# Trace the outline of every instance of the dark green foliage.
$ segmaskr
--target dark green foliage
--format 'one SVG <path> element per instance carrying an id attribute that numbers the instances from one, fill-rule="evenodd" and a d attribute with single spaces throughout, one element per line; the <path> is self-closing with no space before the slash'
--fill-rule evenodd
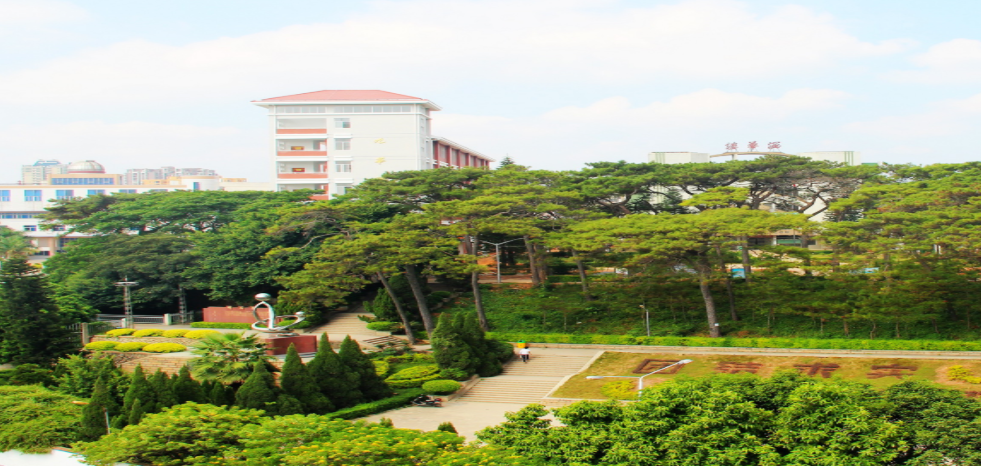
<path id="1" fill-rule="evenodd" d="M 67 328 L 68 322 L 61 316 L 46 278 L 39 269 L 29 264 L 25 259 L 13 258 L 3 262 L 0 274 L 0 362 L 48 364 L 78 348 L 81 344 Z"/>
<path id="2" fill-rule="evenodd" d="M 371 361 L 362 351 L 357 342 L 352 339 L 348 336 L 342 342 L 338 355 L 342 363 L 347 369 L 350 372 L 358 375 L 358 389 L 364 395 L 365 400 L 372 401 L 384 398 L 391 395 L 392 391 L 385 383 L 383 379 L 376 373 L 374 365 Z"/>
<path id="3" fill-rule="evenodd" d="M 253 372 L 235 394 L 235 405 L 242 408 L 251 409 L 259 409 L 264 410 L 268 409 L 270 404 L 275 403 L 278 397 L 278 391 L 272 376 L 266 369 L 265 365 L 261 363 L 256 363 L 253 368 Z"/>
<path id="4" fill-rule="evenodd" d="M 476 314 L 458 314 L 456 318 L 457 322 L 456 324 L 464 340 L 470 347 L 471 353 L 477 357 L 478 362 L 475 368 L 478 375 L 482 377 L 490 377 L 498 375 L 503 371 L 501 362 L 493 349 L 495 347 L 486 340 L 485 333 L 478 323 Z"/>
<path id="5" fill-rule="evenodd" d="M 155 402 L 152 409 L 147 411 L 154 413 L 159 412 L 164 408 L 179 404 L 179 400 L 176 396 L 171 378 L 165 373 L 158 369 L 149 379 L 150 384 L 153 390 Z"/>
<path id="6" fill-rule="evenodd" d="M 127 416 L 127 425 L 138 425 L 147 412 L 147 407 L 153 408 L 152 403 L 143 403 L 138 398 L 135 399 Z"/>
<path id="7" fill-rule="evenodd" d="M 411 321 L 419 321 L 420 318 L 417 303 L 412 292 L 409 282 L 403 274 L 398 274 L 391 276 L 388 280 L 389 284 L 393 289 L 403 306 Z M 401 322 L 400 318 L 390 297 L 384 288 L 379 288 L 375 298 L 372 303 L 371 309 L 378 321 L 382 321 Z"/>
<path id="8" fill-rule="evenodd" d="M 37 385 L 50 386 L 54 384 L 53 371 L 34 364 L 20 364 L 12 370 L 0 371 L 0 385 Z"/>
<path id="9" fill-rule="evenodd" d="M 230 406 L 235 404 L 235 390 L 231 387 L 229 387 L 217 382 L 212 382 L 212 386 L 208 393 L 208 397 L 211 404 L 218 406 Z"/>
<path id="10" fill-rule="evenodd" d="M 350 371 L 330 345 L 328 337 L 325 333 L 318 343 L 318 350 L 316 356 L 307 366 L 310 375 L 325 397 L 333 403 L 336 408 L 344 408 L 356 405 L 364 400 L 364 396 L 359 388 L 360 382 L 360 374 Z"/>
<path id="11" fill-rule="evenodd" d="M 439 431 L 451 433 L 456 434 L 458 433 L 452 423 L 447 421 L 442 423 L 437 427 L 437 431 Z"/>
<path id="12" fill-rule="evenodd" d="M 439 316 L 438 324 L 431 338 L 432 350 L 437 362 L 442 369 L 452 368 L 464 371 L 470 374 L 474 373 L 479 363 L 479 359 L 473 354 L 472 349 L 464 339 L 451 314 L 444 313 Z"/>
<path id="13" fill-rule="evenodd" d="M 96 382 L 93 394 L 87 405 L 83 406 L 81 424 L 81 440 L 88 441 L 92 441 L 96 440 L 107 433 L 107 423 L 113 416 L 118 416 L 121 409 L 110 389 L 101 376 Z"/>
<path id="14" fill-rule="evenodd" d="M 442 369 L 439 373 L 439 377 L 442 379 L 458 380 L 458 381 L 467 379 L 471 376 L 467 372 L 459 369 L 451 368 Z"/>
<path id="15" fill-rule="evenodd" d="M 408 405 L 412 399 L 424 394 L 423 390 L 418 388 L 402 389 L 395 395 L 375 401 L 359 404 L 355 406 L 342 409 L 326 415 L 325 417 L 340 419 L 354 419 L 371 415 Z"/>
<path id="16" fill-rule="evenodd" d="M 323 414 L 334 410 L 332 403 L 322 393 L 310 374 L 308 369 L 303 363 L 294 345 L 291 344 L 281 371 L 279 382 L 283 392 L 298 401 L 301 405 L 301 410 L 297 413 L 312 414 Z"/>
<path id="17" fill-rule="evenodd" d="M 378 425 L 386 427 L 394 427 L 394 425 L 393 421 L 389 418 L 383 417 L 378 421 Z"/>
<path id="18" fill-rule="evenodd" d="M 97 378 L 102 377 L 116 397 L 121 400 L 128 388 L 131 375 L 123 374 L 110 357 L 99 356 L 88 358 L 78 355 L 73 355 L 59 360 L 55 368 L 55 378 L 57 390 L 82 398 L 88 398 L 92 396 Z"/>
<path id="19" fill-rule="evenodd" d="M 274 412 L 278 415 L 306 414 L 306 411 L 301 401 L 294 397 L 285 393 L 280 393 L 276 400 Z M 271 408 L 269 411 L 273 411 Z"/>
<path id="20" fill-rule="evenodd" d="M 192 378 L 189 370 L 187 366 L 182 366 L 178 374 L 177 378 L 173 380 L 173 385 L 174 393 L 177 399 L 177 404 L 184 403 L 189 401 L 197 403 L 204 403 L 208 401 L 208 397 L 201 384 Z"/>
<path id="21" fill-rule="evenodd" d="M 52 447 L 68 445 L 80 439 L 82 414 L 83 407 L 72 403 L 79 398 L 34 385 L 24 386 L 0 386 L 0 451 L 19 450 L 23 452 L 36 453 L 48 452 Z"/>
<path id="22" fill-rule="evenodd" d="M 113 428 L 122 428 L 128 425 L 130 419 L 134 411 L 146 412 L 148 406 L 151 410 L 155 406 L 156 400 L 153 388 L 145 376 L 141 365 L 137 365 L 130 377 L 130 383 L 123 400 L 123 406 L 120 415 L 113 420 Z"/>

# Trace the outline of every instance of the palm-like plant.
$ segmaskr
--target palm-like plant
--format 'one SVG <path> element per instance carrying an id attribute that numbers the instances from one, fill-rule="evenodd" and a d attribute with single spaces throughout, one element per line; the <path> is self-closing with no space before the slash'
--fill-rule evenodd
<path id="1" fill-rule="evenodd" d="M 269 361 L 275 358 L 265 353 L 266 348 L 259 340 L 257 335 L 246 336 L 244 332 L 239 333 L 223 333 L 210 335 L 200 342 L 192 349 L 192 353 L 199 356 L 191 361 L 192 374 L 194 378 L 200 381 L 213 381 L 228 385 L 237 385 L 243 383 L 251 374 L 255 364 L 262 363 L 271 368 Z"/>

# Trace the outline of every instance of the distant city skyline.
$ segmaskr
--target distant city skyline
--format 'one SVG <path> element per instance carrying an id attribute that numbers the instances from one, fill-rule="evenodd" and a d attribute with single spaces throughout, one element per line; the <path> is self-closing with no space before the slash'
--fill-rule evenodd
<path id="1" fill-rule="evenodd" d="M 919 164 L 974 161 L 981 115 L 981 35 L 975 26 L 981 4 L 940 0 L 935 2 L 815 0 L 559 1 L 549 0 L 408 0 L 335 2 L 238 0 L 143 2 L 32 0 L 0 0 L 0 93 L 0 180 L 18 180 L 21 165 L 40 159 L 97 160 L 110 167 L 206 166 L 226 176 L 269 182 L 266 117 L 250 100 L 328 89 L 377 89 L 429 99 L 443 108 L 433 119 L 432 133 L 466 144 L 494 159 L 505 158 L 541 169 L 578 169 L 588 162 L 611 160 L 643 162 L 652 151 L 724 152 L 727 143 L 782 141 L 782 151 L 862 151 L 864 161 Z"/>

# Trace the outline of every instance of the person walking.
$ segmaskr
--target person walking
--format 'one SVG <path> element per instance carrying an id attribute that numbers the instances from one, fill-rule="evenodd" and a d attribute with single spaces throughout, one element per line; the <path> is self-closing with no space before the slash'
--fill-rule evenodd
<path id="1" fill-rule="evenodd" d="M 519 349 L 519 355 L 522 361 L 526 363 L 529 361 L 530 355 L 530 349 L 526 346 L 524 347 Z"/>

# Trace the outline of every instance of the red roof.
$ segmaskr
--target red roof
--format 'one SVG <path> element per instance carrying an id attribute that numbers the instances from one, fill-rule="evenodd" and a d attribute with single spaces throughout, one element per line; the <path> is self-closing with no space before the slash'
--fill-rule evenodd
<path id="1" fill-rule="evenodd" d="M 379 90 L 325 90 L 279 97 L 270 98 L 257 101 L 258 102 L 287 102 L 326 101 L 416 101 L 425 102 L 428 100 L 415 97 Z"/>

